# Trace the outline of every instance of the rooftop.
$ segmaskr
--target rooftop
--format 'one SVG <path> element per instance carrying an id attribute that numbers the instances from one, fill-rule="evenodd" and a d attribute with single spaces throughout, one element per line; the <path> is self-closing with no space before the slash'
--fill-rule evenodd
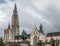
<path id="1" fill-rule="evenodd" d="M 60 32 L 50 32 L 52 33 L 48 33 L 47 36 L 59 36 L 60 34 Z"/>

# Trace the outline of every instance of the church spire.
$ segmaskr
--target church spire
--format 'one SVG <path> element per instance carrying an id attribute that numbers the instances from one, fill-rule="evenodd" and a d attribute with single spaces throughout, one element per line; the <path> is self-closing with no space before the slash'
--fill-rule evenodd
<path id="1" fill-rule="evenodd" d="M 16 4 L 15 4 L 13 12 L 12 21 L 12 27 L 14 35 L 19 35 L 19 20 L 17 8 Z"/>
<path id="2" fill-rule="evenodd" d="M 17 11 L 17 7 L 15 2 L 14 11 Z"/>
<path id="3" fill-rule="evenodd" d="M 10 29 L 10 22 L 8 25 L 8 29 Z"/>
<path id="4" fill-rule="evenodd" d="M 35 29 L 36 31 L 37 27 L 35 24 Z"/>
<path id="5" fill-rule="evenodd" d="M 40 31 L 43 27 L 42 24 L 40 24 Z"/>
<path id="6" fill-rule="evenodd" d="M 44 34 L 43 29 L 42 23 L 41 25 L 40 23 L 39 32 L 40 32 Z"/>

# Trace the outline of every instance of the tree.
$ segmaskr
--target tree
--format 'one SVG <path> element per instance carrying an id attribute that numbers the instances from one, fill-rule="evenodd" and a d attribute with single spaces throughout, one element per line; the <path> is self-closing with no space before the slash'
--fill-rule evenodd
<path id="1" fill-rule="evenodd" d="M 30 44 L 27 45 L 30 46 Z"/>
<path id="2" fill-rule="evenodd" d="M 59 46 L 59 43 L 56 42 L 56 46 Z"/>
<path id="3" fill-rule="evenodd" d="M 59 40 L 56 40 L 55 44 L 57 45 L 55 46 L 59 46 Z"/>
<path id="4" fill-rule="evenodd" d="M 43 41 L 39 40 L 38 46 L 42 46 L 42 42 Z"/>
<path id="5" fill-rule="evenodd" d="M 51 38 L 50 42 L 50 46 L 55 46 L 55 40 Z"/>
<path id="6" fill-rule="evenodd" d="M 0 38 L 0 46 L 5 46 L 2 38 Z"/>
<path id="7" fill-rule="evenodd" d="M 22 39 L 25 40 L 27 39 L 27 34 L 23 29 L 22 35 Z"/>

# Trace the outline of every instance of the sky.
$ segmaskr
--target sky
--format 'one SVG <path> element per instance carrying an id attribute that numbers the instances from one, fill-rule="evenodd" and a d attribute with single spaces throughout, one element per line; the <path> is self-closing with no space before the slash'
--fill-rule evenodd
<path id="1" fill-rule="evenodd" d="M 8 28 L 8 24 L 10 23 L 11 25 L 11 20 L 13 13 L 14 6 L 16 2 L 18 12 L 19 20 L 19 25 L 20 23 L 19 27 L 20 25 L 20 31 L 19 29 L 21 35 L 22 30 L 24 30 L 28 33 L 30 33 L 34 30 L 33 29 L 35 26 L 36 25 L 39 30 L 40 23 L 41 24 L 43 25 L 43 29 L 45 34 L 49 32 L 60 32 L 60 0 L 0 0 L 0 37 L 3 36 L 4 36 L 4 30 Z"/>

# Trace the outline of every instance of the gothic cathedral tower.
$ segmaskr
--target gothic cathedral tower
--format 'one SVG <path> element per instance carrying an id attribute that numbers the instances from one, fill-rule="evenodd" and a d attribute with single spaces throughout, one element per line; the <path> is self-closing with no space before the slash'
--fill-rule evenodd
<path id="1" fill-rule="evenodd" d="M 12 37 L 19 35 L 19 21 L 17 8 L 16 4 L 15 4 L 13 12 L 12 20 L 11 24 L 12 28 L 12 32 L 13 36 Z"/>

